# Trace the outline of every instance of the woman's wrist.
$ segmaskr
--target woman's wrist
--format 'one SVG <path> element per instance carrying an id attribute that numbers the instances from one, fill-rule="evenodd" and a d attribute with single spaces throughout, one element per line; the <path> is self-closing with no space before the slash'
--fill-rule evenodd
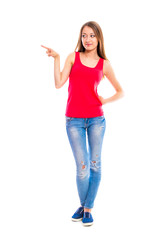
<path id="1" fill-rule="evenodd" d="M 117 92 L 111 97 L 104 99 L 104 104 L 111 102 L 112 102 L 121 98 L 124 96 L 124 92 L 120 91 L 122 92 Z"/>
<path id="2" fill-rule="evenodd" d="M 60 55 L 58 53 L 56 56 L 52 56 L 55 60 L 58 59 L 60 59 Z"/>

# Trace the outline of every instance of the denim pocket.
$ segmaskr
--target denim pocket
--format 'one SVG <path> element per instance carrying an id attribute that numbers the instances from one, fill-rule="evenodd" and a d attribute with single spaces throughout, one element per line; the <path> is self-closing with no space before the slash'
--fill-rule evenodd
<path id="1" fill-rule="evenodd" d="M 65 116 L 66 120 L 66 122 L 70 122 L 73 118 L 74 117 L 69 117 Z"/>
<path id="2" fill-rule="evenodd" d="M 106 120 L 104 115 L 100 116 L 99 116 L 95 118 L 95 119 L 97 123 L 104 123 Z"/>
<path id="3" fill-rule="evenodd" d="M 103 114 L 102 116 L 98 116 L 97 118 L 101 119 L 105 118 Z"/>

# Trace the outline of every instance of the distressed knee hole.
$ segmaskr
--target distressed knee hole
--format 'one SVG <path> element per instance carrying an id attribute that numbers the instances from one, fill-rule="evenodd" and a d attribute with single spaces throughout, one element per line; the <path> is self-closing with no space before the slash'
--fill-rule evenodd
<path id="1" fill-rule="evenodd" d="M 82 165 L 82 169 L 85 169 L 85 165 Z"/>
<path id="2" fill-rule="evenodd" d="M 81 161 L 82 167 L 82 169 L 85 169 L 86 166 L 84 165 L 84 161 Z"/>

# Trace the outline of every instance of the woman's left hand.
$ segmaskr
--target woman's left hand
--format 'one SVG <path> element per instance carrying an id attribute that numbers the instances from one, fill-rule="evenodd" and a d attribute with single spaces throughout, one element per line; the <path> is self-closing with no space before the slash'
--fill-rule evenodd
<path id="1" fill-rule="evenodd" d="M 102 96 L 98 96 L 102 104 L 102 105 L 106 103 L 105 100 Z"/>

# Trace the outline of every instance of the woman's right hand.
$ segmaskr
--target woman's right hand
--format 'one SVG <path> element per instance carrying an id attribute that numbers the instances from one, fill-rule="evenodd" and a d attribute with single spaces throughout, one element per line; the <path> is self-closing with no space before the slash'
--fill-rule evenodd
<path id="1" fill-rule="evenodd" d="M 60 55 L 52 49 L 44 46 L 42 45 L 41 44 L 42 47 L 47 49 L 46 53 L 47 53 L 50 58 L 51 55 L 54 59 L 55 58 Z"/>

